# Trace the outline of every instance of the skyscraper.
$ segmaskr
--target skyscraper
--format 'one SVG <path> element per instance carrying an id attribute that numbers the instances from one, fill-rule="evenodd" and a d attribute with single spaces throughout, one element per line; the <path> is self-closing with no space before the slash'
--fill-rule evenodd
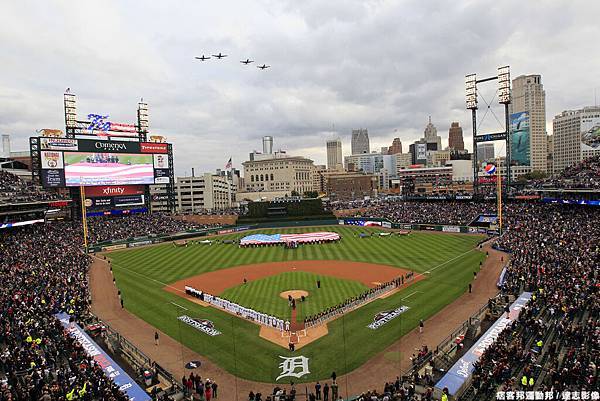
<path id="1" fill-rule="evenodd" d="M 326 141 L 327 155 L 327 168 L 331 170 L 337 169 L 341 166 L 343 166 L 342 151 L 342 143 L 340 139 L 336 138 L 337 139 L 328 140 Z"/>
<path id="2" fill-rule="evenodd" d="M 495 158 L 495 154 L 494 145 L 493 143 L 488 142 L 486 143 L 479 143 L 477 146 L 477 161 L 478 163 L 485 162 L 490 162 Z"/>
<path id="3" fill-rule="evenodd" d="M 463 131 L 458 122 L 452 122 L 449 131 L 448 141 L 449 143 L 449 148 L 456 150 L 464 150 Z"/>
<path id="4" fill-rule="evenodd" d="M 422 138 L 422 141 L 424 141 L 429 144 L 434 143 L 435 143 L 437 147 L 438 148 L 434 150 L 442 150 L 441 141 L 441 137 L 437 135 L 437 131 L 436 127 L 432 124 L 431 120 L 431 116 L 429 116 L 429 120 L 427 125 L 424 131 L 424 138 Z"/>
<path id="5" fill-rule="evenodd" d="M 545 93 L 541 79 L 541 75 L 523 75 L 516 78 L 512 81 L 511 118 L 513 122 L 512 125 L 511 152 L 516 155 L 516 151 L 515 144 L 519 143 L 525 146 L 529 145 L 529 164 L 533 171 L 547 172 L 547 144 L 546 125 L 545 102 Z M 514 125 L 516 120 L 523 124 L 524 129 L 520 129 Z M 523 165 L 523 159 L 513 157 L 513 160 L 520 161 Z M 526 155 L 526 149 L 519 152 Z M 527 124 L 530 126 L 527 130 Z"/>
<path id="6" fill-rule="evenodd" d="M 592 106 L 577 110 L 572 110 L 564 111 L 553 119 L 553 138 L 554 143 L 553 164 L 553 169 L 554 173 L 560 173 L 566 168 L 582 160 L 593 156 L 600 155 L 600 106 Z"/>
<path id="7" fill-rule="evenodd" d="M 351 151 L 352 155 L 359 154 L 366 154 L 370 153 L 370 146 L 369 142 L 368 129 L 352 129 L 351 147 Z"/>
<path id="8" fill-rule="evenodd" d="M 392 144 L 388 149 L 387 153 L 390 155 L 392 155 L 402 153 L 402 144 L 400 138 L 394 138 Z"/>

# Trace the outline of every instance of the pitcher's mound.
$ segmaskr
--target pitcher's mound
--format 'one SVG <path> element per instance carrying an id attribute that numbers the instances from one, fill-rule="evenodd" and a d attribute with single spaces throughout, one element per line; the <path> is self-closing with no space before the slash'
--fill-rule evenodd
<path id="1" fill-rule="evenodd" d="M 279 296 L 287 300 L 289 295 L 290 296 L 295 299 L 299 299 L 303 296 L 306 297 L 309 295 L 307 291 L 301 290 L 288 290 L 290 291 L 285 291 L 280 293 Z"/>

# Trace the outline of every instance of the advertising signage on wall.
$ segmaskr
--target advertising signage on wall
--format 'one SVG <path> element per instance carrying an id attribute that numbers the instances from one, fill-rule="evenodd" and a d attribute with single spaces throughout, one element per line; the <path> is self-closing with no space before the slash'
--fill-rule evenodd
<path id="1" fill-rule="evenodd" d="M 145 188 L 141 185 L 133 185 L 129 186 L 102 186 L 90 187 L 86 188 L 85 192 L 86 196 L 91 197 L 108 197 L 112 196 L 133 195 L 141 195 L 145 193 Z"/>

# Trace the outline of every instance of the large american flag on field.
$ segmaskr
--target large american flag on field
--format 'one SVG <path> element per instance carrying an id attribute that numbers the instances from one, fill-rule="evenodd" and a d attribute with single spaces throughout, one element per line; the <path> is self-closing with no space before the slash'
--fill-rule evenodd
<path id="1" fill-rule="evenodd" d="M 313 242 L 322 240 L 327 241 L 340 240 L 340 235 L 333 232 L 312 232 L 310 233 L 288 234 L 255 234 L 243 237 L 240 241 L 240 245 L 266 244 L 285 243 L 291 242 L 302 243 Z"/>

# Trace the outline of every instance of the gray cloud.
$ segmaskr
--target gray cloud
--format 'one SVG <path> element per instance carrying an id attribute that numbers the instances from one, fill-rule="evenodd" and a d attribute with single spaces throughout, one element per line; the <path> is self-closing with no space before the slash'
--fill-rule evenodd
<path id="1" fill-rule="evenodd" d="M 464 108 L 464 74 L 475 72 L 482 76 L 495 74 L 497 66 L 510 64 L 513 76 L 530 73 L 542 74 L 547 96 L 547 121 L 562 110 L 591 104 L 600 77 L 596 44 L 600 31 L 594 17 L 600 12 L 600 2 L 572 1 L 521 2 L 467 1 L 454 2 L 432 1 L 264 1 L 258 2 L 226 1 L 209 5 L 192 1 L 156 4 L 114 1 L 98 3 L 34 2 L 4 2 L 0 7 L 0 48 L 4 57 L 0 66 L 0 132 L 11 134 L 15 148 L 25 149 L 28 137 L 40 128 L 63 128 L 62 92 L 68 86 L 79 96 L 79 113 L 104 112 L 117 121 L 133 121 L 137 102 L 141 96 L 150 103 L 151 131 L 165 135 L 174 143 L 176 168 L 181 175 L 195 166 L 197 171 L 210 171 L 223 166 L 231 155 L 237 167 L 260 142 L 261 135 L 275 135 L 276 146 L 296 154 L 305 153 L 319 163 L 325 162 L 324 138 L 332 136 L 332 123 L 344 141 L 345 152 L 349 151 L 349 132 L 354 127 L 369 127 L 373 149 L 389 144 L 394 136 L 400 136 L 406 146 L 421 135 L 429 114 L 445 139 L 450 121 L 460 121 L 469 142 L 470 115 Z M 230 54 L 227 59 L 199 63 L 192 57 L 220 51 Z M 248 57 L 274 66 L 264 71 L 237 62 Z M 497 129 L 497 122 L 491 117 L 482 128 Z M 483 94 L 491 100 L 495 88 Z"/>

